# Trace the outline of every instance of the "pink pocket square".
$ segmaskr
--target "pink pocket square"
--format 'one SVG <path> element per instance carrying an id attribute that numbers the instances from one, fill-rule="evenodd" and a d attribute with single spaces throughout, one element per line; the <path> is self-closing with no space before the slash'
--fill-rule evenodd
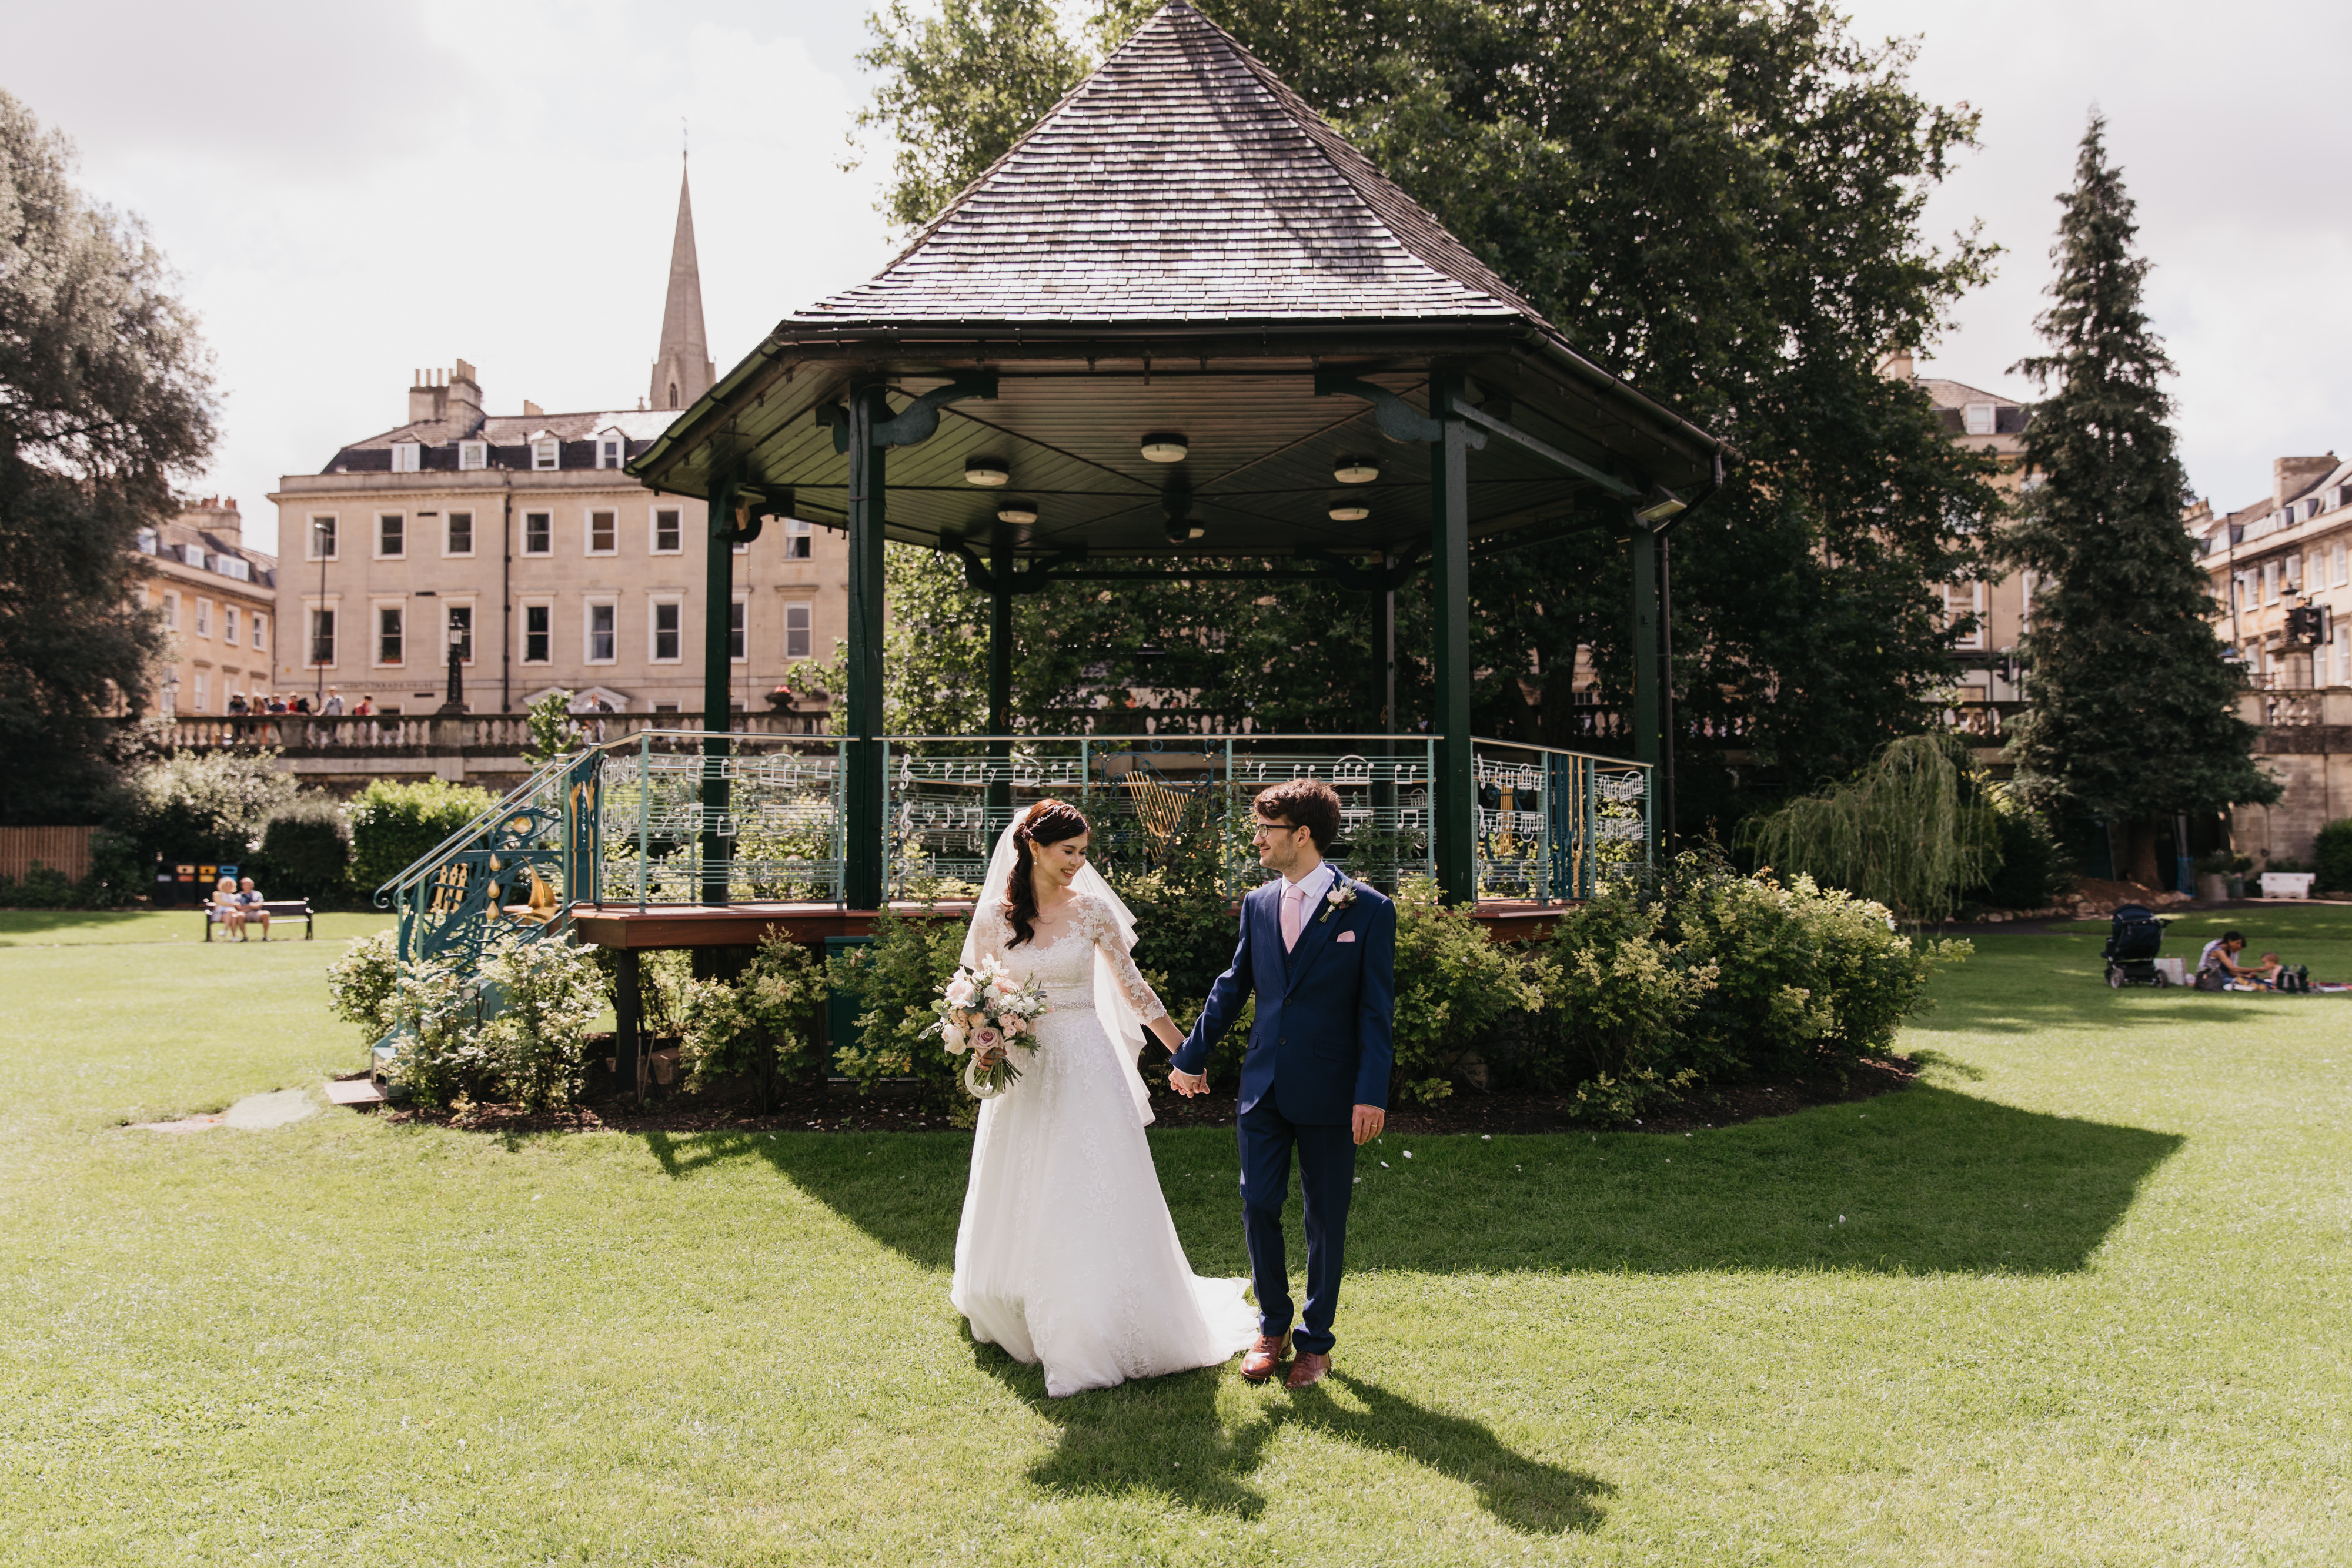
<path id="1" fill-rule="evenodd" d="M 1357 939 L 1357 935 L 1352 929 L 1338 934 L 1335 938 L 1336 943 L 1354 943 Z"/>

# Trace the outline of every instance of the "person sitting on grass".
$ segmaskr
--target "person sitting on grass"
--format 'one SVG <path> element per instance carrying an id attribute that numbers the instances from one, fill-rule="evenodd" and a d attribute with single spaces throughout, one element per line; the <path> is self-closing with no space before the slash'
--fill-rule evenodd
<path id="1" fill-rule="evenodd" d="M 244 908 L 244 920 L 248 923 L 257 921 L 263 929 L 266 943 L 271 915 L 265 906 L 265 897 L 257 891 L 253 877 L 245 877 L 242 881 L 237 901 Z"/>
<path id="2" fill-rule="evenodd" d="M 242 941 L 246 915 L 235 881 L 225 874 L 219 879 L 210 902 L 218 921 L 227 932 L 236 934 Z"/>
<path id="3" fill-rule="evenodd" d="M 2200 960 L 2198 977 L 2199 988 L 2221 990 L 2230 981 L 2273 989 L 2282 967 L 2274 955 L 2263 955 L 2263 963 L 2248 967 L 2235 961 L 2246 946 L 2246 939 L 2241 931 L 2231 930 L 2206 945 Z"/>

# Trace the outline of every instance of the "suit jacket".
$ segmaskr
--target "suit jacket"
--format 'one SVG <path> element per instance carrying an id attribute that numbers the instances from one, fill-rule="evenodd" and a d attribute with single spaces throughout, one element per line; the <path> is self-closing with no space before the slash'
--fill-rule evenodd
<path id="1" fill-rule="evenodd" d="M 1278 912 L 1284 880 L 1277 877 L 1244 896 L 1234 962 L 1213 985 L 1205 1007 L 1172 1063 L 1192 1074 L 1203 1071 L 1212 1048 L 1254 994 L 1257 1009 L 1242 1070 L 1240 1109 L 1246 1113 L 1271 1090 L 1285 1118 L 1298 1124 L 1348 1124 L 1355 1103 L 1386 1106 L 1393 1052 L 1395 909 L 1391 901 L 1368 885 L 1339 873 L 1332 890 L 1352 889 L 1355 901 L 1325 915 L 1324 908 L 1310 909 L 1295 949 L 1284 949 Z"/>

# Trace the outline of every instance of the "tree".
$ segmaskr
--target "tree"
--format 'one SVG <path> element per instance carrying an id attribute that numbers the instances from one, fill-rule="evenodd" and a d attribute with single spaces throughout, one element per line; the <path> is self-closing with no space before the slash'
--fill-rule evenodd
<path id="1" fill-rule="evenodd" d="M 1759 759 L 1800 784 L 1851 771 L 1894 737 L 1926 727 L 1950 674 L 1938 584 L 1979 570 L 1975 531 L 1995 509 L 1988 460 L 1948 443 L 1921 393 L 1874 373 L 1887 349 L 1928 341 L 1994 253 L 1970 235 L 1939 251 L 1919 233 L 1927 193 L 1974 132 L 1971 112 L 1927 104 L 1907 87 L 1908 47 L 1860 46 L 1833 13 L 1807 0 L 1634 0 L 1601 7 L 1564 0 L 1203 0 L 1203 9 L 1262 57 L 1587 352 L 1732 440 L 1746 455 L 1727 490 L 1675 532 L 1675 680 L 1684 714 L 1748 725 Z M 1616 518 L 1596 514 L 1593 532 L 1489 559 L 1473 571 L 1479 727 L 1565 741 L 1578 648 L 1589 649 L 1605 692 L 1623 699 L 1632 686 L 1630 582 Z M 1279 690 L 1308 713 L 1360 715 L 1371 619 L 1321 584 L 1253 593 L 1239 622 L 1278 646 L 1329 646 L 1329 660 L 1281 665 Z M 925 150 L 921 185 L 901 178 L 892 210 L 908 215 L 986 166 L 1020 131 L 1009 113 L 988 136 L 939 137 L 954 99 L 898 67 L 867 117 Z M 1408 724 L 1425 685 L 1425 581 L 1400 594 L 1400 716 Z M 897 11 L 873 25 L 901 42 L 869 57 L 887 72 L 947 36 L 910 33 Z M 1152 0 L 1108 0 L 1097 42 L 1108 47 L 1156 9 Z M 1130 642 L 1160 608 L 1150 594 L 1121 592 Z M 1219 675 L 1234 696 L 1259 695 L 1229 653 Z M 1041 79 L 1026 101 L 1040 113 L 1052 99 Z"/>
<path id="2" fill-rule="evenodd" d="M 192 317 L 171 293 L 172 277 L 139 224 L 91 204 L 69 183 L 70 147 L 13 98 L 0 91 L 0 821 L 86 819 L 115 771 L 117 727 L 108 716 L 141 705 L 163 634 L 157 616 L 137 607 L 136 531 L 173 515 L 171 480 L 198 468 L 215 438 L 210 369 Z"/>
<path id="3" fill-rule="evenodd" d="M 885 131 L 894 143 L 893 179 L 879 210 L 902 230 L 919 227 L 998 157 L 1087 74 L 1088 59 L 1062 36 L 1052 6 L 1038 0 L 944 0 L 937 15 L 916 19 L 902 0 L 892 0 L 887 11 L 867 16 L 875 46 L 858 56 L 859 63 L 880 76 L 874 101 L 855 117 L 857 131 Z"/>
<path id="4" fill-rule="evenodd" d="M 2003 541 L 2010 559 L 2038 574 L 2034 629 L 2027 640 L 2030 706 L 2009 748 L 2021 793 L 2042 810 L 2105 819 L 2125 841 L 2118 869 L 2153 884 L 2159 819 L 2277 800 L 2281 789 L 2251 758 L 2255 728 L 2233 711 L 2243 683 L 2208 622 L 2209 591 L 2180 517 L 2189 489 L 2168 422 L 2172 402 L 2158 383 L 2173 368 L 2141 305 L 2148 259 L 2134 254 L 2135 206 L 2104 144 L 2105 120 L 2095 113 L 2080 146 L 2075 187 L 2063 196 L 2052 306 L 2036 322 L 2050 350 L 2015 367 L 2053 395 L 2035 406 L 2026 437 L 2026 461 L 2042 477 Z"/>

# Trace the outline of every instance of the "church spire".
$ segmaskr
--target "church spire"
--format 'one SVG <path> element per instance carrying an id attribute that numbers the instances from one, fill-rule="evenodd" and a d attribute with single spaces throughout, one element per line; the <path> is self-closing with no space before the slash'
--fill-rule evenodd
<path id="1" fill-rule="evenodd" d="M 715 382 L 715 366 L 709 358 L 688 183 L 682 168 L 680 195 L 659 345 L 653 368 L 648 402 L 659 410 L 682 409 L 694 403 Z"/>

